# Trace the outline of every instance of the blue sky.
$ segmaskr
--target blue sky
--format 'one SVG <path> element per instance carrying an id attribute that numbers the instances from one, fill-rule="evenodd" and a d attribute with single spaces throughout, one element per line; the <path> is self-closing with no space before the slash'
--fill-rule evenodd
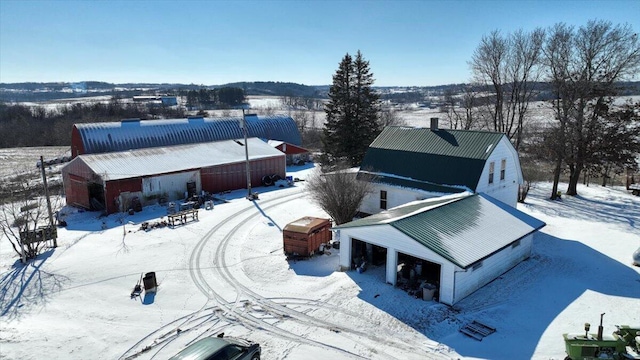
<path id="1" fill-rule="evenodd" d="M 481 37 L 496 29 L 506 34 L 518 29 L 529 30 L 562 22 L 579 27 L 592 19 L 608 20 L 614 23 L 627 23 L 640 33 L 640 0 L 510 1 L 331 1 L 89 1 L 56 0 L 52 1 L 0 0 L 0 82 L 51 81 L 164 82 L 215 85 L 239 81 L 279 81 L 315 85 L 330 84 L 340 61 L 346 53 L 355 54 L 359 49 L 370 64 L 377 86 L 425 86 L 467 82 L 470 77 L 468 62 Z"/>

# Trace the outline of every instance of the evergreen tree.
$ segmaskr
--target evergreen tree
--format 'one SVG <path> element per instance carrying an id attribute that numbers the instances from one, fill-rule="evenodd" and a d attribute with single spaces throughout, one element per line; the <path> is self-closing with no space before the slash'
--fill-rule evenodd
<path id="1" fill-rule="evenodd" d="M 328 165 L 344 162 L 352 166 L 359 165 L 369 145 L 381 131 L 378 119 L 380 109 L 379 98 L 372 88 L 374 80 L 369 68 L 369 64 L 358 50 L 355 60 L 347 53 L 340 63 L 338 69 L 333 77 L 333 83 L 328 93 L 329 101 L 325 107 L 326 121 L 323 130 L 323 141 L 324 151 L 322 159 L 323 164 Z"/>

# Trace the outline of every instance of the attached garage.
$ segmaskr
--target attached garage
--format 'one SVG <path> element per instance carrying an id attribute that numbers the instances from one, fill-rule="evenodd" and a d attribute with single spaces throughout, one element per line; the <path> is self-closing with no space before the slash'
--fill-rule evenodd
<path id="1" fill-rule="evenodd" d="M 377 256 L 379 265 L 385 267 L 386 282 L 395 285 L 401 281 L 404 266 L 409 266 L 411 271 L 422 280 L 436 284 L 440 302 L 453 305 L 529 257 L 534 233 L 546 224 L 486 195 L 463 193 L 409 203 L 374 215 L 334 227 L 335 237 L 341 241 L 340 265 L 344 269 L 351 269 L 355 260 L 362 256 L 375 266 Z M 380 252 L 385 254 L 384 262 L 379 260 Z"/>
<path id="2" fill-rule="evenodd" d="M 121 206 L 130 196 L 138 196 L 143 205 L 156 202 L 160 196 L 170 201 L 185 198 L 185 191 L 195 192 L 206 191 L 211 193 L 246 188 L 246 158 L 244 140 L 225 140 L 213 142 L 141 149 L 100 154 L 79 155 L 62 169 L 63 181 L 68 204 L 94 210 L 105 210 L 108 214 L 122 211 Z M 286 174 L 285 155 L 258 138 L 249 138 L 248 148 L 251 180 L 252 184 L 259 184 L 262 177 L 266 175 L 278 175 L 283 178 Z"/>

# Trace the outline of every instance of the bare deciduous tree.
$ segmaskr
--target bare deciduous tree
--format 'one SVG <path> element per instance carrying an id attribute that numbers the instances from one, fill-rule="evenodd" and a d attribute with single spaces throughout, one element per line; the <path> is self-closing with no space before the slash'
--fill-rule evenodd
<path id="1" fill-rule="evenodd" d="M 406 125 L 406 121 L 399 115 L 397 110 L 389 109 L 381 109 L 379 113 L 379 118 L 378 120 L 382 129 L 387 126 L 402 126 Z"/>
<path id="2" fill-rule="evenodd" d="M 35 235 L 36 230 L 49 224 L 47 205 L 41 181 L 33 180 L 38 178 L 38 172 L 32 171 L 22 171 L 9 181 L 1 185 L 10 187 L 10 191 L 6 192 L 0 202 L 0 229 L 6 242 L 10 243 L 15 253 L 25 262 L 33 259 L 47 247 L 47 241 L 36 240 Z M 60 206 L 59 197 L 54 197 L 51 208 L 56 211 Z"/>
<path id="3" fill-rule="evenodd" d="M 362 202 L 366 195 L 373 191 L 372 176 L 365 178 L 357 179 L 357 169 L 342 167 L 331 172 L 325 173 L 317 171 L 307 179 L 307 189 L 309 189 L 312 199 L 325 211 L 333 218 L 334 222 L 338 225 L 351 221 L 355 217 Z"/>
<path id="4" fill-rule="evenodd" d="M 451 129 L 459 129 L 468 130 L 475 126 L 480 113 L 477 99 L 478 95 L 472 86 L 466 86 L 460 96 L 456 97 L 452 90 L 449 89 L 445 90 L 444 97 L 444 103 L 440 110 L 445 113 Z"/>
<path id="5" fill-rule="evenodd" d="M 310 125 L 311 118 L 309 112 L 304 110 L 296 110 L 292 115 L 293 118 L 304 142 L 304 140 L 305 134 L 308 129 Z"/>
<path id="6" fill-rule="evenodd" d="M 492 119 L 492 130 L 504 133 L 509 137 L 517 150 L 521 145 L 523 128 L 526 124 L 529 103 L 535 93 L 532 84 L 538 80 L 540 72 L 540 62 L 544 37 L 544 30 L 536 29 L 529 33 L 519 30 L 508 36 L 503 36 L 497 30 L 482 38 L 479 46 L 474 52 L 470 65 L 473 72 L 475 81 L 486 86 L 491 93 L 493 99 L 488 103 Z"/>
<path id="7" fill-rule="evenodd" d="M 637 74 L 640 69 L 640 44 L 637 36 L 629 25 L 614 25 L 606 21 L 589 21 L 585 26 L 575 29 L 564 24 L 558 24 L 550 29 L 550 37 L 545 47 L 545 57 L 548 76 L 556 94 L 554 105 L 557 121 L 557 142 L 554 147 L 556 166 L 554 174 L 554 186 L 551 198 L 556 197 L 560 171 L 563 162 L 567 163 L 569 170 L 569 183 L 566 194 L 576 195 L 580 174 L 588 166 L 592 151 L 590 145 L 598 135 L 598 122 L 602 121 L 601 115 L 607 108 L 607 97 L 616 94 L 616 82 Z"/>

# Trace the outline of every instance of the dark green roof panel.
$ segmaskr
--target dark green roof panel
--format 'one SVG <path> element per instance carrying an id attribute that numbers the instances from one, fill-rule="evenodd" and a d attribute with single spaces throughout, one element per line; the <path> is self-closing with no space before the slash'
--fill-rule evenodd
<path id="1" fill-rule="evenodd" d="M 452 186 L 437 184 L 426 181 L 421 181 L 399 177 L 390 176 L 388 175 L 376 174 L 376 177 L 370 181 L 377 183 L 383 183 L 405 188 L 419 189 L 434 193 L 451 194 L 467 191 L 468 189 L 458 185 Z M 357 179 L 361 179 L 361 173 L 366 171 L 362 171 L 357 175 Z"/>
<path id="2" fill-rule="evenodd" d="M 391 174 L 417 181 L 413 187 L 421 188 L 417 182 L 426 182 L 445 186 L 460 185 L 475 191 L 486 161 L 504 135 L 500 133 L 477 131 L 440 129 L 435 131 L 425 128 L 393 127 L 386 127 L 369 147 L 361 165 L 362 170 L 385 174 Z"/>
<path id="3" fill-rule="evenodd" d="M 440 129 L 434 131 L 428 128 L 417 128 L 394 126 L 390 126 L 385 128 L 382 132 L 373 142 L 370 146 L 372 148 L 377 148 L 412 152 L 472 159 L 485 160 L 489 157 L 490 153 L 504 135 L 501 133 L 481 131 L 462 130 Z"/>

